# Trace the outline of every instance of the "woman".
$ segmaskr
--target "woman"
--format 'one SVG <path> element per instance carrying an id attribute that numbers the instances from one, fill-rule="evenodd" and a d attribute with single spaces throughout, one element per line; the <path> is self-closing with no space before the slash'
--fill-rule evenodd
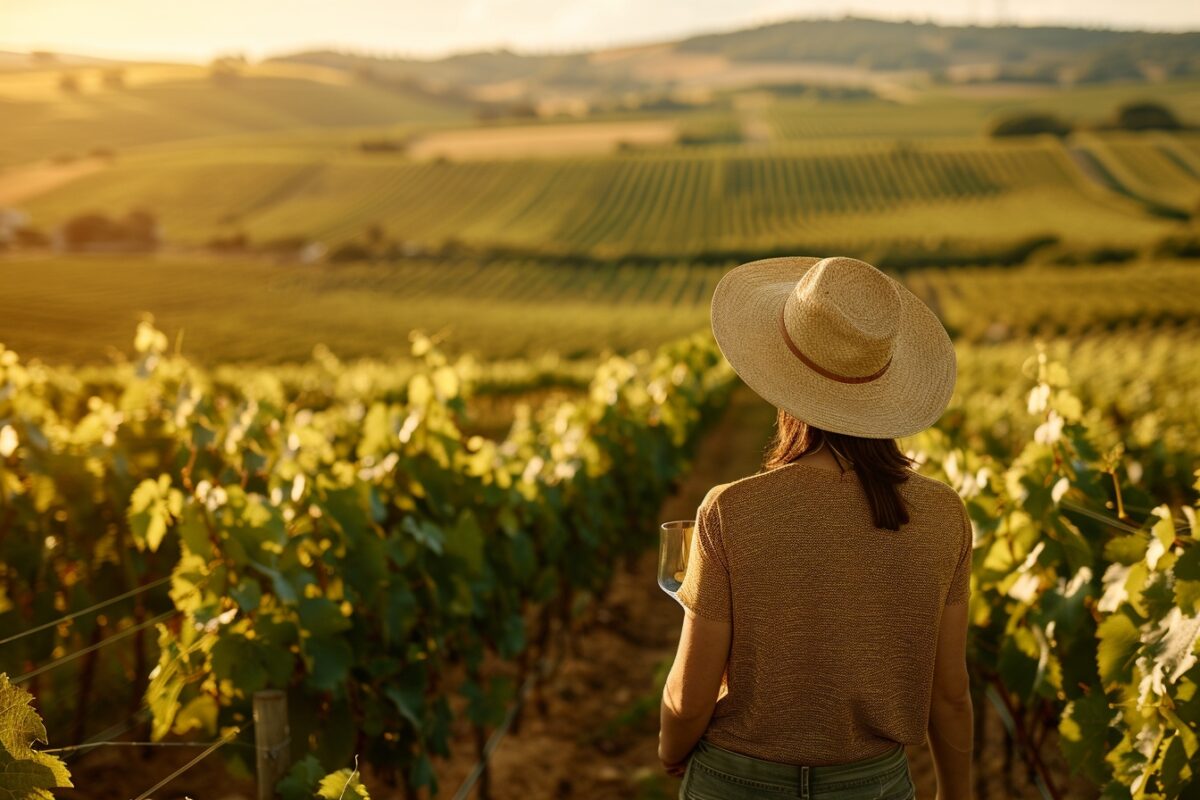
<path id="1" fill-rule="evenodd" d="M 856 258 L 793 258 L 764 259 L 737 267 L 721 278 L 712 300 L 712 325 L 718 346 L 745 384 L 778 408 L 777 428 L 763 472 L 709 490 L 698 510 L 687 571 L 677 596 L 686 609 L 678 651 L 663 692 L 659 755 L 668 772 L 683 776 L 680 798 L 733 799 L 786 796 L 816 800 L 899 800 L 915 797 L 904 745 L 930 744 L 939 786 L 937 800 L 969 799 L 973 722 L 965 654 L 973 534 L 962 500 L 948 485 L 917 474 L 894 440 L 927 428 L 940 417 L 953 391 L 957 361 L 948 335 L 932 311 L 896 281 Z"/>

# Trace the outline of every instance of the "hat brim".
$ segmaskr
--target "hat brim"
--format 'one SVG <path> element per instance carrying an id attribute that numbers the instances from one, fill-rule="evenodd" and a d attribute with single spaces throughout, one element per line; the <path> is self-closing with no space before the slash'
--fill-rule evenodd
<path id="1" fill-rule="evenodd" d="M 849 384 L 822 376 L 799 360 L 779 333 L 778 321 L 783 305 L 803 274 L 821 259 L 814 257 L 786 257 L 758 260 L 737 266 L 722 277 L 714 292 L 711 307 L 712 330 L 719 348 L 738 376 L 762 398 L 803 421 L 828 431 L 868 438 L 897 438 L 912 435 L 931 426 L 940 418 L 950 400 L 956 380 L 956 356 L 950 337 L 932 310 L 903 285 L 891 278 L 901 299 L 901 318 L 890 365 L 881 377 L 866 383 Z"/>

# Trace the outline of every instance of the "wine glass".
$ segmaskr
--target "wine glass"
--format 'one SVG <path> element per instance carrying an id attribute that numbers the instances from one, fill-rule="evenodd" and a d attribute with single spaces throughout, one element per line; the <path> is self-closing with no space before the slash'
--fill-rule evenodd
<path id="1" fill-rule="evenodd" d="M 678 601 L 677 592 L 684 580 L 695 522 L 695 520 L 676 520 L 662 523 L 660 527 L 660 540 L 658 566 L 658 584 L 667 594 Z"/>

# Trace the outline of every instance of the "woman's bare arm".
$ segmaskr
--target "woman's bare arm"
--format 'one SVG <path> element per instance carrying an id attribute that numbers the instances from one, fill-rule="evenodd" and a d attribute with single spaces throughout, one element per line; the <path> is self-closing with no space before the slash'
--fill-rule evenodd
<path id="1" fill-rule="evenodd" d="M 965 657 L 969 607 L 967 603 L 957 603 L 945 607 L 938 636 L 927 738 L 934 764 L 938 787 L 937 800 L 969 800 L 974 727 L 969 678 Z"/>
<path id="2" fill-rule="evenodd" d="M 731 637 L 731 624 L 698 616 L 686 609 L 677 653 L 665 685 L 662 700 L 659 757 L 665 765 L 676 765 L 686 760 L 706 729 L 714 711 L 728 659 Z"/>

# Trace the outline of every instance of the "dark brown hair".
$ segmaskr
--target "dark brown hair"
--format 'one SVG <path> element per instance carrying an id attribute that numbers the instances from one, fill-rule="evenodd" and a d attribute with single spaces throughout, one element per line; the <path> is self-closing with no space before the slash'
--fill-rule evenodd
<path id="1" fill-rule="evenodd" d="M 826 431 L 798 419 L 782 409 L 778 409 L 774 435 L 767 447 L 764 469 L 773 469 L 791 463 L 807 453 L 815 451 L 823 442 L 845 472 L 846 467 L 842 462 L 847 459 L 857 474 L 869 502 L 875 527 L 898 531 L 910 518 L 897 486 L 909 478 L 914 461 L 902 452 L 894 439 L 871 439 Z"/>

